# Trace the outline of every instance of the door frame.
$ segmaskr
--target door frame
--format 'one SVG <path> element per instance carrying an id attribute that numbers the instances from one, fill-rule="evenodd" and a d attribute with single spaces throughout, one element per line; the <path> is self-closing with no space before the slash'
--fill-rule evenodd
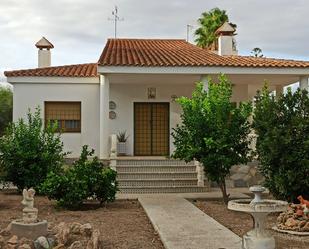
<path id="1" fill-rule="evenodd" d="M 170 102 L 165 102 L 163 101 L 159 102 L 155 102 L 135 101 L 137 102 L 133 102 L 133 139 L 133 155 L 136 156 L 157 156 L 155 155 L 136 155 L 135 150 L 136 152 L 136 141 L 135 136 L 136 132 L 135 117 L 135 105 L 138 104 L 164 104 L 167 106 L 168 110 L 168 137 L 167 142 L 168 140 L 167 148 L 168 146 L 168 152 L 166 156 L 169 156 L 170 154 L 170 117 Z M 151 144 L 151 154 L 152 152 L 152 142 Z M 151 136 L 152 137 L 152 133 Z M 152 140 L 152 138 L 150 139 Z"/>

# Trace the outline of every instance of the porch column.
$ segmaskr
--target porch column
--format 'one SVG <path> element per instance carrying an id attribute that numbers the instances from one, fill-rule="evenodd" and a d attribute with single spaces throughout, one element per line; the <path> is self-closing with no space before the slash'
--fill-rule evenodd
<path id="1" fill-rule="evenodd" d="M 107 76 L 101 74 L 100 79 L 100 122 L 99 120 L 100 128 L 99 141 L 100 147 L 99 159 L 108 158 L 109 156 L 109 151 L 108 147 L 109 143 L 109 124 L 108 126 L 109 120 L 109 80 Z"/>
<path id="2" fill-rule="evenodd" d="M 299 85 L 300 89 L 307 89 L 305 90 L 309 91 L 308 76 L 301 76 L 299 80 Z"/>
<path id="3" fill-rule="evenodd" d="M 208 80 L 208 75 L 202 75 L 200 79 L 200 81 L 203 85 L 203 91 L 204 89 L 207 93 L 208 89 L 208 83 L 209 85 Z"/>
<path id="4" fill-rule="evenodd" d="M 275 92 L 276 90 L 276 98 L 277 100 L 282 93 L 283 93 L 283 86 L 281 85 L 276 85 Z"/>

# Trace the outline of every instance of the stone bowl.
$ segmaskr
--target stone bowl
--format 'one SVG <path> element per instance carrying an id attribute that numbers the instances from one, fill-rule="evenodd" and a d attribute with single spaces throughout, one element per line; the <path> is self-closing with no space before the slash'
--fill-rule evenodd
<path id="1" fill-rule="evenodd" d="M 284 201 L 276 200 L 262 200 L 262 202 L 259 202 L 251 204 L 249 203 L 253 200 L 249 199 L 238 199 L 236 200 L 232 200 L 228 202 L 228 209 L 235 211 L 245 212 L 250 213 L 265 213 L 278 212 L 282 212 L 287 210 L 288 203 Z"/>

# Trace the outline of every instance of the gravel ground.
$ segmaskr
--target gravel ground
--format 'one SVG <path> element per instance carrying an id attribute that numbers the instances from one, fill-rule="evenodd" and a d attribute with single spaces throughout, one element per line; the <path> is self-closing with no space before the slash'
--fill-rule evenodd
<path id="1" fill-rule="evenodd" d="M 88 204 L 83 207 L 81 211 L 69 211 L 56 208 L 55 203 L 44 197 L 37 196 L 34 205 L 39 209 L 39 218 L 44 219 L 55 225 L 61 222 L 69 222 L 90 223 L 100 230 L 103 240 L 104 248 L 109 249 L 164 249 L 163 245 L 158 235 L 153 228 L 144 211 L 137 200 L 117 200 L 113 203 L 107 204 L 107 207 L 100 207 L 96 204 Z M 22 216 L 21 195 L 14 193 L 16 192 L 0 191 L 0 229 L 4 228 L 13 220 Z"/>

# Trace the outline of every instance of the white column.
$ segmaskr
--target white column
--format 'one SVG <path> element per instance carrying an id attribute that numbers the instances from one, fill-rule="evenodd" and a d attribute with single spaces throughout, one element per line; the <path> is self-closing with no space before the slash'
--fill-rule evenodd
<path id="1" fill-rule="evenodd" d="M 208 77 L 210 76 L 206 75 L 202 75 L 200 79 L 200 81 L 203 85 L 203 91 L 204 89 L 207 93 L 208 89 L 209 82 Z"/>
<path id="2" fill-rule="evenodd" d="M 299 80 L 299 85 L 300 89 L 304 89 L 308 91 L 309 91 L 309 87 L 308 80 L 309 79 L 308 76 L 301 76 Z"/>
<path id="3" fill-rule="evenodd" d="M 109 147 L 108 149 L 109 141 L 109 90 L 109 80 L 107 76 L 101 75 L 103 76 L 100 76 L 100 124 L 100 132 L 99 136 L 100 142 L 100 149 L 99 158 L 101 159 L 110 157 L 109 156 Z"/>
<path id="4" fill-rule="evenodd" d="M 276 90 L 276 98 L 277 100 L 282 93 L 283 93 L 283 86 L 281 85 L 276 85 L 275 92 Z"/>

